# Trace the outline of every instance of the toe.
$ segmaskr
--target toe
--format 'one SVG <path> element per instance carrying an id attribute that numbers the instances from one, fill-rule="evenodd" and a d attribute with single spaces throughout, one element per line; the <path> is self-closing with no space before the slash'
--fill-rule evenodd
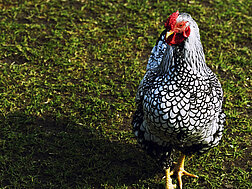
<path id="1" fill-rule="evenodd" d="M 198 176 L 190 173 L 184 170 L 183 171 L 183 175 L 190 176 L 191 177 L 198 178 Z"/>

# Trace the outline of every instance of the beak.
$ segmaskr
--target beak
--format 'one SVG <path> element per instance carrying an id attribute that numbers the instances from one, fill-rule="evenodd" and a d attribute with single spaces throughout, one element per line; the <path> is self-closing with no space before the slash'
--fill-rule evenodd
<path id="1" fill-rule="evenodd" d="M 175 32 L 171 30 L 168 32 L 166 32 L 165 39 L 166 41 L 168 37 L 174 33 Z"/>

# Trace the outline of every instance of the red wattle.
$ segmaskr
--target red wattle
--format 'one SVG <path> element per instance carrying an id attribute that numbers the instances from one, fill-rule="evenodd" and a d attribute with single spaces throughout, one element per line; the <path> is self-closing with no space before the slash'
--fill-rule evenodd
<path id="1" fill-rule="evenodd" d="M 179 44 L 185 40 L 186 38 L 182 35 L 184 34 L 178 33 L 174 33 L 174 34 L 168 37 L 166 41 L 168 45 Z"/>

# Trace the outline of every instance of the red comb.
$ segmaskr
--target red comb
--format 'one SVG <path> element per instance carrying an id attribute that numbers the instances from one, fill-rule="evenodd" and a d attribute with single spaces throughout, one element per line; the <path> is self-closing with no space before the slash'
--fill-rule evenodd
<path id="1" fill-rule="evenodd" d="M 179 13 L 178 9 L 177 11 L 170 15 L 165 23 L 165 28 L 169 29 L 167 30 L 172 30 L 174 27 L 176 23 L 176 20 L 179 14 Z"/>

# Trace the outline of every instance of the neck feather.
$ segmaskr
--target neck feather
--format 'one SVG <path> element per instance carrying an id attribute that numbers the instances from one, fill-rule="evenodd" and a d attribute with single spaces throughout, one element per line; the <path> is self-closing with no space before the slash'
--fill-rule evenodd
<path id="1" fill-rule="evenodd" d="M 179 45 L 174 46 L 176 45 L 168 46 L 168 47 L 165 54 L 160 66 L 160 71 L 164 73 L 168 73 L 173 71 L 174 68 L 178 68 L 181 69 L 186 68 L 187 70 L 191 70 L 195 73 L 196 72 L 204 75 L 207 71 L 207 67 L 205 63 L 205 58 L 202 45 L 200 41 L 200 40 L 199 36 L 196 36 L 190 35 L 186 40 Z"/>

